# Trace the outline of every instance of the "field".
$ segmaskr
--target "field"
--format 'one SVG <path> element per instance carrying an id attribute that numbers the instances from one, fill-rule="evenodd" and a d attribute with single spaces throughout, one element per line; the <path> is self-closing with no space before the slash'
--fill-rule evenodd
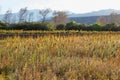
<path id="1" fill-rule="evenodd" d="M 32 31 L 25 32 L 23 31 L 0 31 L 0 80 L 120 80 L 120 32 L 78 32 L 73 31 L 69 32 L 58 32 L 42 32 L 36 31 L 38 32 Z M 26 34 L 27 36 L 24 35 Z"/>

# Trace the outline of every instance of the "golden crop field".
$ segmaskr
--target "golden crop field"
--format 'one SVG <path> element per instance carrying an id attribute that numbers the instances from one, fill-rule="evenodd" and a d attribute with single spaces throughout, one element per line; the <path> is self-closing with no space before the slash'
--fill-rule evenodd
<path id="1" fill-rule="evenodd" d="M 91 34 L 87 33 L 87 35 L 73 35 L 65 36 L 53 35 L 39 36 L 35 38 L 31 37 L 24 38 L 22 37 L 17 36 L 13 37 L 8 37 L 0 40 L 0 80 L 51 80 L 120 80 L 120 34 L 117 34 L 117 32 L 113 34 L 110 33 L 104 34 L 97 33 L 99 34 Z"/>

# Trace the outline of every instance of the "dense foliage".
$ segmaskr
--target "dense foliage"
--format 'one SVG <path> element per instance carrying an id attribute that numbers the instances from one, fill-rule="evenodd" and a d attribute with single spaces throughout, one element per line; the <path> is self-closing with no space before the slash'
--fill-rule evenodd
<path id="1" fill-rule="evenodd" d="M 0 22 L 0 29 L 3 30 L 44 30 L 48 31 L 53 30 L 77 30 L 81 31 L 79 30 L 88 31 L 120 31 L 120 26 L 114 23 L 108 24 L 105 25 L 105 26 L 98 24 L 94 24 L 90 25 L 77 23 L 73 21 L 65 24 L 60 24 L 55 26 L 54 24 L 47 22 L 41 23 L 37 22 L 27 23 L 29 22 L 22 23 L 18 23 L 12 24 Z"/>

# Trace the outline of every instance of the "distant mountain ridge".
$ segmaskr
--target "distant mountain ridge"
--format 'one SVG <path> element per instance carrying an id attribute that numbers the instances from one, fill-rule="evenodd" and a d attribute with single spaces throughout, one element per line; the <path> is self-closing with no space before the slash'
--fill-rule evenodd
<path id="1" fill-rule="evenodd" d="M 93 24 L 95 24 L 97 20 L 100 16 L 89 16 L 87 17 L 70 17 L 70 20 L 75 21 L 78 23 Z M 107 20 L 108 16 L 107 14 L 107 16 L 103 16 L 101 17 L 105 17 Z"/>
<path id="2" fill-rule="evenodd" d="M 112 12 L 116 12 L 114 13 L 120 14 L 120 10 L 109 9 L 105 9 L 103 10 L 95 11 L 87 13 L 79 14 L 74 14 L 74 13 L 69 15 L 69 17 L 84 17 L 97 16 L 103 16 L 110 15 Z"/>
<path id="3" fill-rule="evenodd" d="M 85 23 L 90 24 L 95 23 L 97 19 L 99 16 L 103 16 L 107 17 L 109 15 L 113 12 L 118 13 L 116 14 L 120 14 L 120 10 L 109 9 L 105 9 L 103 10 L 95 11 L 87 13 L 78 14 L 67 11 L 66 11 L 68 15 L 68 16 L 70 19 L 80 23 Z M 33 9 L 35 10 L 28 10 L 28 13 L 33 12 L 34 16 L 32 17 L 34 17 L 33 21 L 40 21 L 40 19 L 39 10 L 37 9 Z M 54 12 L 51 12 L 47 17 L 47 19 L 50 19 L 52 17 L 52 13 Z M 3 16 L 5 15 L 0 15 L 0 19 L 3 19 Z M 19 13 L 14 13 L 12 14 L 17 16 L 18 14 Z"/>

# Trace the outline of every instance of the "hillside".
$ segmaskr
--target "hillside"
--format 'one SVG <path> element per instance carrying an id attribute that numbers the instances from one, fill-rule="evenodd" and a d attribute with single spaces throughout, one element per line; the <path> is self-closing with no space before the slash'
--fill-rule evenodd
<path id="1" fill-rule="evenodd" d="M 70 20 L 75 21 L 78 23 L 82 23 L 91 24 L 96 23 L 97 19 L 101 16 L 90 16 L 88 17 L 71 17 L 69 18 Z M 108 16 L 104 16 L 102 17 L 106 17 L 107 20 Z"/>

